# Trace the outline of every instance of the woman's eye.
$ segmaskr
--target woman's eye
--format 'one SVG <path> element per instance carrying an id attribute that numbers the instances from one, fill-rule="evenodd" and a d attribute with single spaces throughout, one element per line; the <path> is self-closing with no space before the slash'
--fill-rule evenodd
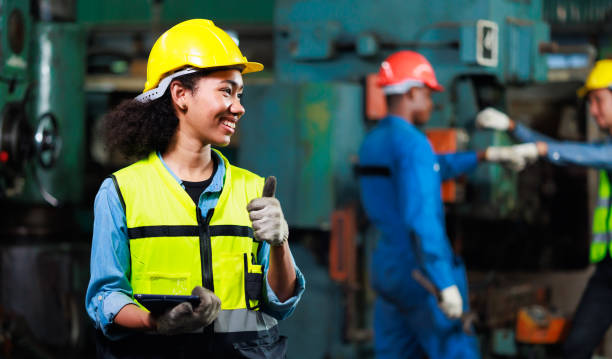
<path id="1" fill-rule="evenodd" d="M 232 91 L 230 88 L 225 88 L 221 89 L 221 91 L 227 93 L 225 94 L 231 95 Z"/>
<path id="2" fill-rule="evenodd" d="M 240 99 L 242 99 L 244 95 L 242 94 L 244 93 L 241 93 L 237 94 L 237 97 Z"/>

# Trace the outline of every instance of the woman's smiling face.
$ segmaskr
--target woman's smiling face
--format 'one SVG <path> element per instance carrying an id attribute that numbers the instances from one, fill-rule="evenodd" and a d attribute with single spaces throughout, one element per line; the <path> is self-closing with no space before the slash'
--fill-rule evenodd
<path id="1" fill-rule="evenodd" d="M 204 145 L 211 144 L 217 146 L 225 146 L 229 144 L 231 137 L 236 130 L 237 122 L 246 111 L 240 102 L 244 86 L 241 72 L 236 69 L 227 69 L 213 72 L 196 80 L 193 91 L 186 90 L 175 101 L 178 108 L 179 125 L 177 130 L 179 134 L 188 136 L 199 141 Z"/>

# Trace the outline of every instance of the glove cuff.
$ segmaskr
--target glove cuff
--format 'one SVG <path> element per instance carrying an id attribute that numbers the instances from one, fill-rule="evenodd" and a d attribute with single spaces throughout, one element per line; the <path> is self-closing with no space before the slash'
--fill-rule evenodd
<path id="1" fill-rule="evenodd" d="M 486 160 L 490 162 L 498 162 L 502 160 L 504 160 L 508 157 L 507 154 L 508 150 L 506 148 L 502 147 L 497 147 L 494 146 L 486 148 L 485 153 L 484 155 Z"/>
<path id="2" fill-rule="evenodd" d="M 288 240 L 289 234 L 288 224 L 284 218 L 282 219 L 281 228 L 280 239 L 279 241 L 275 243 L 271 243 L 271 245 L 276 246 L 281 246 Z"/>

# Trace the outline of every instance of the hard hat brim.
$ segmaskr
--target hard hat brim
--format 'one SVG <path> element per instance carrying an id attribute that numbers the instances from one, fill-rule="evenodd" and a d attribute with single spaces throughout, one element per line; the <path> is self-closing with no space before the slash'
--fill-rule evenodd
<path id="1" fill-rule="evenodd" d="M 445 90 L 443 86 L 439 84 L 436 84 L 432 85 L 426 85 L 432 90 L 438 92 L 443 92 Z"/>
<path id="2" fill-rule="evenodd" d="M 576 91 L 577 95 L 579 98 L 583 98 L 587 95 L 590 90 L 585 86 L 583 86 Z"/>
<path id="3" fill-rule="evenodd" d="M 242 74 L 257 72 L 262 71 L 264 68 L 263 64 L 256 62 L 248 62 L 241 64 L 236 64 L 239 65 L 243 65 L 245 66 L 242 72 Z"/>
<path id="4" fill-rule="evenodd" d="M 612 86 L 607 87 L 607 86 L 600 87 L 596 88 L 588 88 L 587 86 L 583 86 L 576 91 L 577 95 L 579 98 L 583 98 L 588 95 L 589 92 L 600 89 L 609 89 L 611 92 L 612 90 Z"/>

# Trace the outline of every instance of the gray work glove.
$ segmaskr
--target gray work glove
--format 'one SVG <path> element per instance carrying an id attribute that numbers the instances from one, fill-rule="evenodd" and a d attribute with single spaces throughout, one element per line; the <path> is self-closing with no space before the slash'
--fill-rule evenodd
<path id="1" fill-rule="evenodd" d="M 522 170 L 529 164 L 535 162 L 538 158 L 538 151 L 535 143 L 525 143 L 511 146 L 502 146 L 488 147 L 485 152 L 485 159 L 490 162 L 495 162 L 500 163 L 508 167 L 512 170 L 517 172 Z"/>
<path id="2" fill-rule="evenodd" d="M 510 118 L 504 113 L 493 108 L 489 107 L 477 113 L 476 122 L 477 126 L 482 128 L 489 129 L 504 131 L 508 130 L 510 126 Z"/>
<path id="3" fill-rule="evenodd" d="M 281 246 L 288 238 L 289 232 L 287 223 L 284 217 L 280 203 L 274 196 L 276 185 L 276 178 L 270 175 L 265 182 L 262 197 L 251 200 L 247 206 L 247 208 L 254 232 L 255 239 L 259 241 L 265 241 L 274 246 Z"/>
<path id="4" fill-rule="evenodd" d="M 200 286 L 196 286 L 192 291 L 192 295 L 197 295 L 200 299 L 199 305 L 194 309 L 189 302 L 184 302 L 179 304 L 156 318 L 157 332 L 166 335 L 172 335 L 192 332 L 200 328 L 207 326 L 215 320 L 220 310 L 221 302 L 219 298 L 211 291 Z"/>

